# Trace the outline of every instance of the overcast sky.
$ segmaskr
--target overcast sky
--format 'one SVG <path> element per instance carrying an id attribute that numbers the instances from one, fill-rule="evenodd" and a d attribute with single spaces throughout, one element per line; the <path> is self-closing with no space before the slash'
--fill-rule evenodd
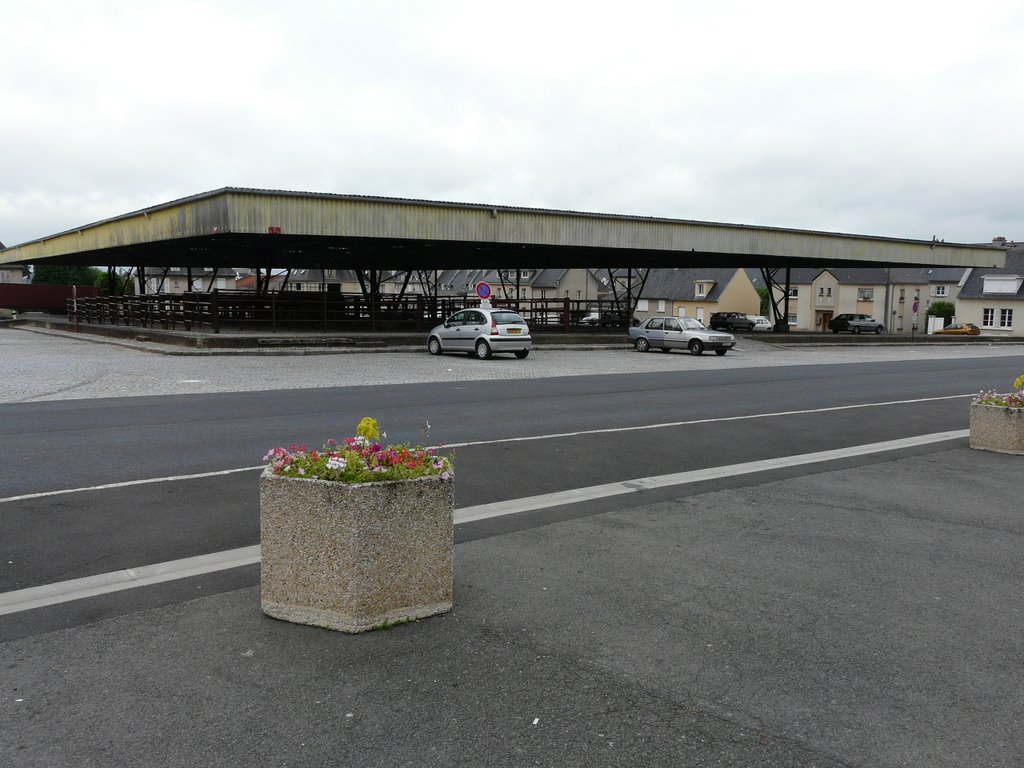
<path id="1" fill-rule="evenodd" d="M 960 242 L 1024 238 L 1024 4 L 1017 0 L 862 0 L 856 3 L 751 0 L 439 2 L 210 0 L 206 1 L 5 0 L 0 25 L 0 241 L 9 246 L 138 209 L 225 186 L 384 196 L 639 215 Z"/>

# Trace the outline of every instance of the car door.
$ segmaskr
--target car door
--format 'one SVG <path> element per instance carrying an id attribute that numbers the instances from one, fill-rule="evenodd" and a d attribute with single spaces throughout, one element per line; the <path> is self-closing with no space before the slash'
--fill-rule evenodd
<path id="1" fill-rule="evenodd" d="M 651 347 L 656 348 L 664 348 L 665 339 L 664 322 L 664 318 L 652 318 L 648 323 L 646 327 L 646 335 Z"/>
<path id="2" fill-rule="evenodd" d="M 467 351 L 472 348 L 465 341 L 467 336 L 464 331 L 470 310 L 463 310 L 456 313 L 449 317 L 440 331 L 443 350 Z"/>
<path id="3" fill-rule="evenodd" d="M 674 318 L 666 318 L 664 321 L 664 347 L 667 349 L 673 349 L 684 348 L 686 345 L 682 326 L 678 320 Z"/>
<path id="4" fill-rule="evenodd" d="M 460 348 L 468 352 L 474 349 L 476 339 L 482 333 L 487 322 L 487 318 L 485 314 L 478 310 L 466 310 L 465 324 L 462 326 L 460 338 Z"/>

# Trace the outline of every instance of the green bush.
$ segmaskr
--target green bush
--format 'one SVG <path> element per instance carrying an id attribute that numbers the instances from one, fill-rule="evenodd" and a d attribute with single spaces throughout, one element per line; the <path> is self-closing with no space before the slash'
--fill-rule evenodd
<path id="1" fill-rule="evenodd" d="M 947 320 L 955 315 L 955 307 L 952 302 L 944 301 L 938 301 L 931 304 L 928 308 L 926 314 L 932 316 L 942 317 Z"/>

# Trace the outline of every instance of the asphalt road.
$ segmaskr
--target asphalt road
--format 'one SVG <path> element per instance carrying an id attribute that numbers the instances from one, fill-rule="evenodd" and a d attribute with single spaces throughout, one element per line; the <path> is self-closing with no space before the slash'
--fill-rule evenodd
<path id="1" fill-rule="evenodd" d="M 258 469 L 218 476 L 209 473 L 259 466 L 267 448 L 286 443 L 323 444 L 328 437 L 343 438 L 365 414 L 376 417 L 394 441 L 428 442 L 455 452 L 458 478 L 456 505 L 462 507 L 674 472 L 826 450 L 966 427 L 968 394 L 1013 379 L 1022 363 L 1018 357 L 926 360 L 557 377 L 522 380 L 470 381 L 160 396 L 79 399 L 0 405 L 0 435 L 7 459 L 0 465 L 0 489 L 0 534 L 8 563 L 0 572 L 0 592 L 258 544 Z M 459 532 L 463 539 L 531 523 L 527 514 L 514 520 L 468 526 Z M 207 590 L 237 586 L 238 573 L 209 576 Z M 123 484 L 162 478 L 182 478 L 159 483 Z M 174 585 L 166 587 L 168 601 L 177 598 Z M 47 492 L 71 489 L 79 491 L 53 496 Z"/>

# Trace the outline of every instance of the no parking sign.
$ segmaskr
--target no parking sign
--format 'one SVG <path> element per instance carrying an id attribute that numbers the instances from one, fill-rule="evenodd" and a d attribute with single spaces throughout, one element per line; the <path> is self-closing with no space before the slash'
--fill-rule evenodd
<path id="1" fill-rule="evenodd" d="M 480 281 L 476 286 L 476 293 L 481 300 L 486 300 L 490 298 L 491 294 L 491 286 L 486 282 Z"/>

